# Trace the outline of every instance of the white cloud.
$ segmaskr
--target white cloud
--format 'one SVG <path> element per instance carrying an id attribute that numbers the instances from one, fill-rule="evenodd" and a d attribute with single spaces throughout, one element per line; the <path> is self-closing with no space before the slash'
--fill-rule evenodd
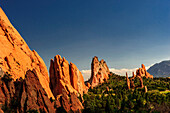
<path id="1" fill-rule="evenodd" d="M 119 75 L 124 76 L 126 75 L 126 71 L 130 77 L 131 75 L 132 77 L 132 72 L 135 72 L 136 75 L 136 69 L 139 69 L 137 68 L 128 69 L 126 68 L 120 69 L 110 68 L 109 70 L 114 73 Z M 91 70 L 82 70 L 81 72 L 83 76 L 85 81 L 86 81 L 90 78 L 91 74 Z M 150 68 L 152 65 L 151 66 L 147 66 L 146 69 L 146 70 Z"/>
<path id="2" fill-rule="evenodd" d="M 114 73 L 119 75 L 124 76 L 126 75 L 126 71 L 130 77 L 131 75 L 132 77 L 132 72 L 136 72 L 136 69 L 138 68 L 129 69 L 123 68 L 125 69 L 119 69 L 111 68 L 110 71 Z"/>
<path id="3" fill-rule="evenodd" d="M 91 74 L 91 70 L 82 70 L 81 72 L 84 78 L 84 81 L 86 81 L 90 78 Z"/>

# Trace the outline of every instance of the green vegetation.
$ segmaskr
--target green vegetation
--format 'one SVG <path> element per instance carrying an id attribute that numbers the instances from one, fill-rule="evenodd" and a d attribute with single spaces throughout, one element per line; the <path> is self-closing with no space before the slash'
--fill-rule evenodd
<path id="1" fill-rule="evenodd" d="M 170 105 L 170 79 L 166 78 L 159 78 L 149 79 L 143 78 L 144 87 L 145 86 L 147 86 L 148 90 L 146 94 L 144 88 L 132 89 L 128 90 L 127 87 L 126 82 L 126 78 L 112 73 L 108 81 L 94 88 L 89 90 L 88 94 L 84 94 L 84 113 L 88 112 L 91 113 L 103 113 L 124 112 L 161 112 L 170 111 L 169 107 Z M 139 83 L 138 79 L 137 81 L 136 79 L 135 84 L 139 84 Z M 109 89 L 109 91 L 107 91 L 107 86 Z"/>

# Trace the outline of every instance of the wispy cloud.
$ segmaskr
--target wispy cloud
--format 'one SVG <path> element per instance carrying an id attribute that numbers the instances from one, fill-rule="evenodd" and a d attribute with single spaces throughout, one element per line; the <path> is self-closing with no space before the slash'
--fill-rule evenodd
<path id="1" fill-rule="evenodd" d="M 139 68 L 135 68 L 129 69 L 125 68 L 121 69 L 110 68 L 109 70 L 114 73 L 119 75 L 124 76 L 126 75 L 126 71 L 130 77 L 131 75 L 132 77 L 132 72 L 136 72 L 137 71 L 135 70 Z M 85 81 L 89 79 L 91 75 L 91 70 L 82 70 L 81 72 L 83 76 Z M 152 65 L 151 66 L 147 66 L 146 69 L 149 69 Z"/>
<path id="2" fill-rule="evenodd" d="M 110 71 L 114 73 L 119 75 L 124 76 L 126 75 L 126 71 L 130 77 L 131 75 L 132 77 L 132 72 L 136 72 L 136 70 L 137 68 L 128 69 L 124 68 L 125 69 L 119 69 L 111 68 Z"/>

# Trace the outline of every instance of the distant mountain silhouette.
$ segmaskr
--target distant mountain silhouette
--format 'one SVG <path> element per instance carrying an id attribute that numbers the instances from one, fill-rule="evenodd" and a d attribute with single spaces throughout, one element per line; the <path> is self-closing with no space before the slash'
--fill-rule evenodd
<path id="1" fill-rule="evenodd" d="M 165 60 L 167 61 L 163 61 L 159 63 L 157 63 L 152 66 L 148 69 L 148 72 L 154 76 L 155 77 L 170 77 L 170 60 Z"/>

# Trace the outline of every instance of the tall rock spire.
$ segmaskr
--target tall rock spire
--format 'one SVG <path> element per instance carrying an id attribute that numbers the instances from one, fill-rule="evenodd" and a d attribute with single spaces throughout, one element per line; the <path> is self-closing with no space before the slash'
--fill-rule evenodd
<path id="1" fill-rule="evenodd" d="M 91 87 L 95 87 L 96 86 L 100 83 L 102 83 L 109 78 L 109 76 L 110 72 L 108 67 L 106 63 L 103 59 L 100 61 L 99 61 L 97 56 L 96 56 L 92 59 L 91 68 L 91 77 L 89 81 L 89 82 L 91 86 Z"/>
<path id="2" fill-rule="evenodd" d="M 87 92 L 87 88 L 84 83 L 84 79 L 81 73 L 76 66 L 72 63 L 69 64 L 67 60 L 65 58 L 61 58 L 61 56 L 60 55 L 56 55 L 54 58 L 54 62 L 52 59 L 51 61 L 49 73 L 50 73 L 50 86 L 53 93 L 55 97 L 58 95 L 62 94 L 63 89 L 68 93 L 66 94 L 75 93 L 75 94 L 80 93 L 82 95 Z"/>

